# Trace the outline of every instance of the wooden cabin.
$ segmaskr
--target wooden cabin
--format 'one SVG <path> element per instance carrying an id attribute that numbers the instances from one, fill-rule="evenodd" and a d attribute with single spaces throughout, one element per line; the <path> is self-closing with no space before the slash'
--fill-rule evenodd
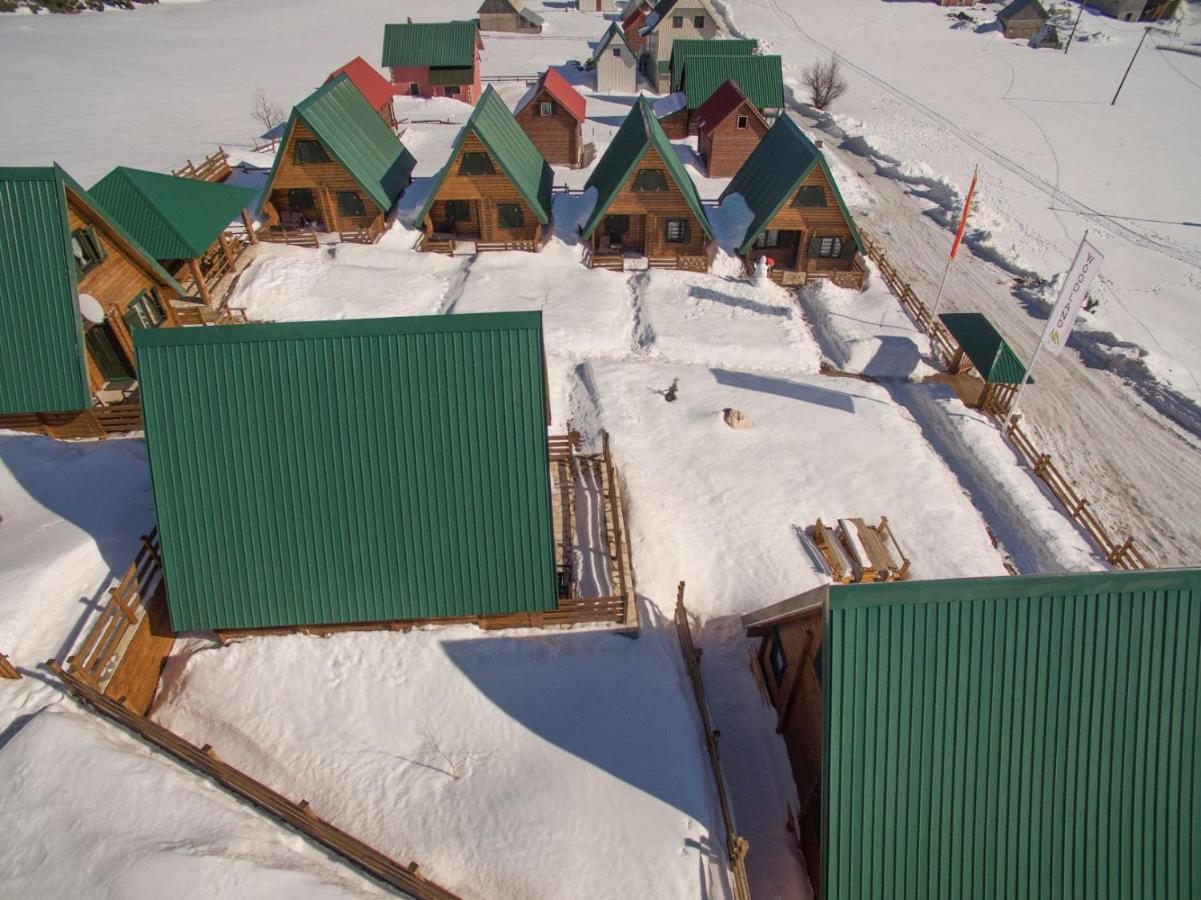
<path id="1" fill-rule="evenodd" d="M 674 92 L 681 90 L 683 72 L 687 59 L 691 56 L 751 56 L 757 53 L 757 41 L 752 39 L 722 39 L 705 40 L 691 39 L 682 39 L 674 41 L 670 61 L 671 78 L 670 90 Z"/>
<path id="2" fill-rule="evenodd" d="M 250 261 L 245 251 L 258 240 L 248 210 L 253 207 L 258 193 L 251 189 L 118 166 L 90 189 L 91 196 L 109 210 L 114 219 L 192 295 L 199 295 L 207 307 L 214 307 L 219 299 L 214 296 L 219 284 L 230 279 Z"/>
<path id="3" fill-rule="evenodd" d="M 705 272 L 708 268 L 707 241 L 714 235 L 694 185 L 645 97 L 640 96 L 587 181 L 585 190 L 596 189 L 596 205 L 580 231 L 590 245 L 592 266 L 620 269 L 628 256 L 645 256 L 653 262 L 671 260 L 679 267 Z"/>
<path id="4" fill-rule="evenodd" d="M 420 249 L 452 253 L 457 242 L 475 242 L 477 250 L 500 249 L 539 250 L 543 229 L 550 221 L 553 173 L 549 165 L 496 92 L 490 85 L 455 141 L 448 162 L 437 176 L 415 221 L 424 233 Z"/>
<path id="5" fill-rule="evenodd" d="M 646 18 L 653 9 L 653 4 L 646 0 L 636 0 L 627 4 L 623 12 L 621 27 L 628 43 L 639 59 L 639 66 L 642 66 L 642 56 L 646 43 L 646 37 L 643 33 L 646 23 Z"/>
<path id="6" fill-rule="evenodd" d="M 778 838 L 799 843 L 816 900 L 925 899 L 954 884 L 949 896 L 990 900 L 1015 897 L 1114 898 L 1194 896 L 1187 886 L 1201 882 L 1201 855 L 1181 850 L 1201 816 L 1201 792 L 1172 787 L 1176 774 L 1195 773 L 1201 746 L 1194 690 L 1201 676 L 1201 570 L 1192 569 L 974 578 L 820 587 L 742 617 L 747 635 L 758 640 L 755 669 L 791 767 L 795 789 L 779 796 Z M 1174 860 L 1166 867 L 1140 863 L 1152 859 Z"/>
<path id="7" fill-rule="evenodd" d="M 804 135 L 789 116 L 780 116 L 721 195 L 723 205 L 732 195 L 740 195 L 754 216 L 737 250 L 751 270 L 760 256 L 772 260 L 771 278 L 784 285 L 802 284 L 821 277 L 843 287 L 864 289 L 867 275 L 862 241 L 821 151 Z"/>
<path id="8" fill-rule="evenodd" d="M 733 177 L 749 157 L 771 127 L 757 107 L 747 99 L 736 83 L 727 80 L 698 110 L 698 147 L 709 177 Z"/>
<path id="9" fill-rule="evenodd" d="M 342 75 L 346 75 L 367 101 L 394 131 L 398 125 L 393 104 L 394 91 L 392 83 L 360 56 L 355 58 L 329 75 L 325 82 L 331 81 Z"/>
<path id="10" fill-rule="evenodd" d="M 480 53 L 483 44 L 476 21 L 450 21 L 452 22 L 391 24 L 385 26 L 382 66 L 389 70 L 395 93 L 413 97 L 447 97 L 474 105 L 481 95 Z"/>
<path id="11" fill-rule="evenodd" d="M 681 39 L 713 39 L 718 33 L 717 17 L 707 0 L 660 0 L 646 19 L 640 31 L 647 39 L 641 50 L 643 71 L 659 94 L 670 91 L 670 63 L 674 41 Z"/>
<path id="12" fill-rule="evenodd" d="M 0 168 L 0 285 L 4 286 L 0 312 L 6 326 L 0 330 L 0 427 L 38 431 L 57 437 L 101 437 L 125 411 L 133 412 L 126 425 L 140 428 L 137 379 L 132 334 L 139 330 L 172 327 L 180 324 L 174 305 L 184 293 L 179 283 L 93 198 L 58 165 L 42 168 Z"/>
<path id="13" fill-rule="evenodd" d="M 615 22 L 610 24 L 605 34 L 594 49 L 593 58 L 597 93 L 612 95 L 632 95 L 638 92 L 638 70 L 637 53 L 627 39 L 624 31 Z"/>
<path id="14" fill-rule="evenodd" d="M 682 60 L 680 87 L 686 99 L 683 109 L 662 121 L 666 133 L 675 140 L 698 133 L 698 110 L 726 81 L 733 81 L 767 121 L 772 123 L 784 110 L 783 70 L 781 57 L 773 55 L 712 55 L 690 54 Z"/>
<path id="15" fill-rule="evenodd" d="M 480 31 L 534 34 L 541 33 L 544 23 L 542 17 L 513 0 L 484 0 L 477 11 Z"/>
<path id="16" fill-rule="evenodd" d="M 1003 35 L 1007 38 L 1016 39 L 1031 40 L 1042 30 L 1049 20 L 1049 14 L 1038 0 L 1014 0 L 997 14 L 997 20 L 1001 23 Z"/>
<path id="17" fill-rule="evenodd" d="M 294 106 L 260 203 L 278 229 L 312 228 L 325 232 L 379 231 L 393 205 L 411 181 L 415 161 L 401 141 L 345 74 L 339 76 Z"/>
<path id="18" fill-rule="evenodd" d="M 564 78 L 557 69 L 548 68 L 519 104 L 514 115 L 521 128 L 549 164 L 579 167 L 582 151 L 582 126 L 586 116 L 586 100 Z"/>
<path id="19" fill-rule="evenodd" d="M 617 4 L 616 0 L 578 0 L 580 10 L 605 13 L 617 11 Z"/>

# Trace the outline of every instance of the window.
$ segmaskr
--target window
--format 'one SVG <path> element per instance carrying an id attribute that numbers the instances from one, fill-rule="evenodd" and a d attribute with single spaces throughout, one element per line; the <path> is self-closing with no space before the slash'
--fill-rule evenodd
<path id="1" fill-rule="evenodd" d="M 539 116 L 544 117 L 548 117 L 553 116 L 554 112 L 553 102 L 545 101 L 540 103 L 539 108 Z"/>
<path id="2" fill-rule="evenodd" d="M 449 85 L 444 87 L 444 95 L 448 97 L 457 97 L 460 93 L 460 87 L 456 85 Z"/>
<path id="3" fill-rule="evenodd" d="M 706 25 L 706 21 L 704 15 L 698 15 L 694 16 L 693 23 L 694 27 L 698 30 L 703 30 Z"/>
<path id="4" fill-rule="evenodd" d="M 420 91 L 419 84 L 415 82 L 411 82 L 409 88 L 409 96 L 416 97 L 420 96 Z"/>
<path id="5" fill-rule="evenodd" d="M 740 130 L 744 130 L 748 128 L 749 121 L 749 117 L 745 115 L 739 115 L 736 120 L 736 128 Z"/>
<path id="6" fill-rule="evenodd" d="M 612 239 L 619 239 L 629 233 L 630 227 L 630 216 L 626 215 L 610 215 L 605 217 L 604 224 L 604 233 Z"/>
<path id="7" fill-rule="evenodd" d="M 123 315 L 123 319 L 129 330 L 154 328 L 163 321 L 164 316 L 155 289 L 150 289 L 139 293 L 130 303 Z"/>
<path id="8" fill-rule="evenodd" d="M 822 186 L 816 185 L 814 186 L 806 186 L 800 187 L 793 206 L 800 207 L 814 208 L 827 206 L 826 194 Z"/>
<path id="9" fill-rule="evenodd" d="M 642 169 L 636 175 L 632 191 L 639 192 L 663 192 L 668 190 L 663 171 L 656 169 Z"/>
<path id="10" fill-rule="evenodd" d="M 836 236 L 825 236 L 818 239 L 818 256 L 824 258 L 837 258 L 841 256 L 843 248 L 843 243 L 841 238 Z"/>
<path id="11" fill-rule="evenodd" d="M 364 216 L 367 214 L 363 200 L 355 191 L 339 191 L 336 196 L 339 215 L 348 216 Z"/>
<path id="12" fill-rule="evenodd" d="M 314 210 L 315 206 L 314 198 L 312 190 L 307 188 L 292 188 L 287 191 L 287 197 L 288 209 L 297 211 Z"/>
<path id="13" fill-rule="evenodd" d="M 618 58 L 622 58 L 622 52 L 620 47 L 616 47 L 611 49 L 611 53 L 613 57 Z"/>
<path id="14" fill-rule="evenodd" d="M 453 222 L 470 222 L 472 218 L 470 201 L 464 200 L 449 200 L 445 203 L 447 219 Z"/>
<path id="15" fill-rule="evenodd" d="M 329 158 L 321 144 L 314 140 L 299 140 L 295 142 L 294 155 L 294 163 L 299 164 L 329 163 Z"/>
<path id="16" fill-rule="evenodd" d="M 105 257 L 105 252 L 93 226 L 89 226 L 73 231 L 71 235 L 71 243 L 77 271 L 77 277 L 80 278 L 101 263 Z"/>
<path id="17" fill-rule="evenodd" d="M 520 205 L 511 203 L 499 203 L 497 206 L 497 218 L 498 226 L 502 228 L 519 228 L 524 226 L 524 214 Z"/>
<path id="18" fill-rule="evenodd" d="M 778 632 L 774 632 L 770 643 L 769 652 L 769 659 L 770 665 L 775 682 L 778 686 L 782 681 L 784 675 L 787 670 L 787 659 L 780 640 Z"/>
<path id="19" fill-rule="evenodd" d="M 781 247 L 781 238 L 780 231 L 776 229 L 766 229 L 755 242 L 754 246 L 757 248 L 777 248 Z"/>
<path id="20" fill-rule="evenodd" d="M 683 27 L 683 16 L 674 16 L 672 19 L 672 25 L 673 29 L 679 29 Z"/>
<path id="21" fill-rule="evenodd" d="M 666 219 L 665 236 L 668 243 L 687 243 L 690 239 L 690 226 L 688 221 L 684 219 Z"/>
<path id="22" fill-rule="evenodd" d="M 490 159 L 486 153 L 476 152 L 467 152 L 463 154 L 459 172 L 460 175 L 495 175 L 495 170 Z"/>

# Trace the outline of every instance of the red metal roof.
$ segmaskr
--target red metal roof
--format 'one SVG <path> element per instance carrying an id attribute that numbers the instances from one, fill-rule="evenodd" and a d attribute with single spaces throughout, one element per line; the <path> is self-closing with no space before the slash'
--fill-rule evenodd
<path id="1" fill-rule="evenodd" d="M 758 109 L 748 101 L 745 95 L 734 81 L 726 80 L 697 110 L 698 131 L 705 131 L 718 126 L 745 101 L 754 114 L 762 120 L 762 115 Z"/>
<path id="2" fill-rule="evenodd" d="M 646 12 L 639 8 L 636 12 L 632 13 L 628 19 L 621 25 L 628 38 L 629 36 L 636 35 L 638 31 L 643 25 L 646 18 Z"/>
<path id="3" fill-rule="evenodd" d="M 586 116 L 586 99 L 574 89 L 556 69 L 548 68 L 540 78 L 538 88 L 534 96 L 544 89 L 556 100 L 578 121 L 582 123 Z"/>
<path id="4" fill-rule="evenodd" d="M 358 89 L 374 110 L 392 101 L 394 91 L 392 85 L 383 75 L 360 56 L 328 75 L 327 82 L 344 73 Z"/>

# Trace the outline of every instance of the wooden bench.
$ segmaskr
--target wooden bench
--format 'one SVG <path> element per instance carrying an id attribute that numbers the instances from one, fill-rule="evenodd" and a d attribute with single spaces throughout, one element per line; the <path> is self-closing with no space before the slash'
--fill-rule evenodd
<path id="1" fill-rule="evenodd" d="M 834 528 L 825 525 L 819 517 L 812 531 L 812 539 L 829 567 L 833 580 L 838 583 L 864 583 L 868 582 L 902 580 L 908 577 L 910 563 L 902 551 L 886 520 L 882 517 L 878 526 L 870 526 L 860 518 L 840 518 Z"/>

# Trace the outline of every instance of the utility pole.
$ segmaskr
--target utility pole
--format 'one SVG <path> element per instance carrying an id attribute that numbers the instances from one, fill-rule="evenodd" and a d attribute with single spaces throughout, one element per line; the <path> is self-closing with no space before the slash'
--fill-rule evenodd
<path id="1" fill-rule="evenodd" d="M 1087 6 L 1087 0 L 1082 0 L 1080 10 L 1074 24 L 1071 32 L 1065 46 L 1064 51 L 1066 55 L 1074 37 L 1083 14 Z"/>
<path id="2" fill-rule="evenodd" d="M 1146 26 L 1142 37 L 1139 42 L 1128 66 L 1119 84 L 1112 101 L 1111 106 L 1115 105 L 1117 99 L 1138 54 L 1146 38 L 1150 31 L 1151 26 Z"/>

